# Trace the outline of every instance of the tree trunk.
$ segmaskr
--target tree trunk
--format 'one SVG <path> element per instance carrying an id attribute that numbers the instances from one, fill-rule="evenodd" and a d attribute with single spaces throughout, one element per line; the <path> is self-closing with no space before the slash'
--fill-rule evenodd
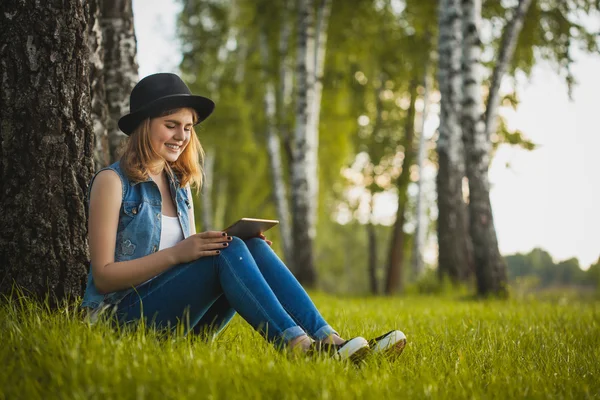
<path id="1" fill-rule="evenodd" d="M 275 88 L 273 83 L 269 77 L 269 61 L 272 57 L 269 57 L 268 40 L 265 32 L 261 32 L 260 37 L 260 43 L 261 57 L 263 62 L 262 73 L 263 82 L 265 86 L 264 104 L 265 110 L 267 151 L 269 156 L 269 163 L 273 185 L 273 194 L 278 217 L 280 222 L 279 224 L 285 261 L 288 267 L 293 270 L 291 263 L 293 259 L 292 254 L 291 234 L 288 222 L 289 214 L 281 153 L 281 143 L 276 131 L 276 107 Z"/>
<path id="2" fill-rule="evenodd" d="M 89 77 L 89 56 L 86 30 L 87 16 L 81 1 L 67 0 L 59 2 L 24 1 L 3 3 L 0 19 L 0 150 L 0 208 L 2 212 L 2 228 L 0 232 L 0 293 L 9 294 L 14 282 L 41 300 L 48 293 L 52 307 L 65 298 L 82 295 L 89 259 L 86 227 L 87 209 L 85 199 L 88 185 L 94 170 Z"/>
<path id="3" fill-rule="evenodd" d="M 204 178 L 202 189 L 202 196 L 201 198 L 202 202 L 201 206 L 202 212 L 202 221 L 203 231 L 207 231 L 215 229 L 215 226 L 213 222 L 214 211 L 212 202 L 214 173 L 215 153 L 214 148 L 208 148 L 205 150 L 204 169 Z M 222 230 L 226 227 L 224 226 L 217 228 Z"/>
<path id="4" fill-rule="evenodd" d="M 485 115 L 485 125 L 486 137 L 489 141 L 491 135 L 496 129 L 497 114 L 500 102 L 500 98 L 499 91 L 502 79 L 508 68 L 513 56 L 524 21 L 527 12 L 532 3 L 532 0 L 519 0 L 519 4 L 515 8 L 512 19 L 508 23 L 504 31 L 501 44 L 495 66 L 493 71 L 491 83 Z"/>
<path id="5" fill-rule="evenodd" d="M 480 32 L 481 16 L 481 0 L 463 0 L 463 62 L 462 66 L 465 94 L 463 99 L 462 122 L 467 164 L 467 174 L 469 182 L 469 210 L 470 232 L 473 244 L 478 293 L 482 295 L 492 294 L 505 295 L 507 282 L 506 265 L 499 251 L 489 196 L 489 182 L 488 177 L 489 155 L 491 144 L 486 136 L 483 118 L 483 104 L 481 92 L 482 73 L 480 60 L 481 52 Z"/>
<path id="6" fill-rule="evenodd" d="M 423 253 L 425 239 L 425 235 L 427 231 L 426 227 L 423 222 L 424 218 L 423 173 L 424 166 L 426 145 L 425 136 L 425 125 L 427 116 L 429 101 L 429 93 L 431 89 L 430 65 L 431 59 L 428 55 L 423 67 L 424 75 L 424 83 L 423 104 L 422 117 L 417 156 L 417 162 L 419 173 L 419 178 L 417 183 L 418 189 L 416 205 L 416 226 L 413 241 L 412 264 L 412 271 L 415 279 L 419 277 L 422 273 L 424 268 Z"/>
<path id="7" fill-rule="evenodd" d="M 101 0 L 90 0 L 88 13 L 89 17 L 89 21 L 87 27 L 87 34 L 90 59 L 90 70 L 89 75 L 90 79 L 91 101 L 92 122 L 95 141 L 94 144 L 94 159 L 96 171 L 110 164 L 110 157 L 107 126 L 108 122 L 108 110 L 106 102 L 106 97 L 104 77 L 104 43 L 102 31 L 100 24 L 101 15 L 100 12 L 100 6 Z"/>
<path id="8" fill-rule="evenodd" d="M 368 268 L 369 276 L 370 290 L 373 295 L 378 295 L 377 264 L 377 243 L 375 227 L 371 221 L 374 203 L 374 197 L 371 193 L 370 210 L 371 215 L 369 221 L 366 225 L 367 234 L 368 240 Z"/>
<path id="9" fill-rule="evenodd" d="M 281 28 L 279 42 L 279 55 L 280 59 L 279 72 L 279 84 L 276 101 L 277 107 L 277 114 L 279 134 L 283 142 L 283 145 L 287 159 L 287 165 L 289 173 L 291 174 L 293 162 L 293 143 L 290 125 L 288 122 L 288 111 L 292 103 L 293 75 L 293 69 L 290 64 L 289 49 L 289 41 L 292 25 L 291 23 L 282 23 Z M 291 11 L 291 2 L 284 2 L 284 12 L 282 16 L 282 21 L 288 21 Z M 293 268 L 293 265 L 288 265 Z"/>
<path id="10" fill-rule="evenodd" d="M 314 156 L 316 150 L 314 143 L 308 135 L 310 116 L 310 106 L 314 100 L 314 79 L 312 54 L 314 50 L 314 32 L 313 23 L 314 15 L 313 2 L 309 0 L 300 0 L 298 6 L 298 20 L 297 73 L 296 126 L 295 131 L 295 144 L 293 154 L 292 177 L 293 228 L 295 267 L 295 273 L 300 283 L 308 287 L 314 287 L 317 279 L 313 253 L 313 242 L 316 233 L 314 223 L 310 189 L 315 184 L 308 181 L 318 178 L 310 173 L 313 169 L 307 164 L 317 161 Z"/>
<path id="11" fill-rule="evenodd" d="M 320 113 L 323 84 L 323 78 L 326 52 L 328 23 L 331 12 L 331 8 L 332 0 L 319 0 L 316 23 L 314 56 L 312 70 L 314 74 L 314 99 L 309 105 L 310 109 L 309 116 L 309 123 L 307 129 L 307 134 L 314 147 L 314 151 L 306 162 L 309 169 L 308 174 L 314 178 L 309 180 L 309 195 L 312 202 L 311 209 L 311 218 L 313 218 L 311 225 L 316 226 L 316 218 L 318 214 L 319 185 L 318 162 L 319 134 Z"/>
<path id="12" fill-rule="evenodd" d="M 101 23 L 104 39 L 105 82 L 106 96 L 109 112 L 109 118 L 108 129 L 111 163 L 119 159 L 122 145 L 127 136 L 119 130 L 117 123 L 120 117 L 129 113 L 129 96 L 138 79 L 138 67 L 136 57 L 137 52 L 131 0 L 102 0 Z"/>
<path id="13" fill-rule="evenodd" d="M 468 227 L 467 209 L 463 197 L 462 185 L 465 169 L 464 148 L 460 123 L 460 116 L 462 93 L 461 62 L 461 49 L 460 44 L 462 40 L 460 0 L 440 0 L 439 11 L 439 59 L 438 78 L 441 97 L 439 135 L 437 143 L 438 162 L 439 166 L 436 179 L 437 189 L 438 219 L 437 227 L 438 241 L 438 270 L 440 278 L 448 275 L 454 283 L 466 279 L 471 269 L 471 251 Z"/>
<path id="14" fill-rule="evenodd" d="M 396 218 L 390 243 L 385 290 L 386 295 L 390 295 L 403 290 L 404 250 L 404 246 L 405 236 L 403 228 L 405 220 L 405 215 L 406 205 L 408 198 L 408 186 L 410 183 L 410 168 L 413 164 L 415 155 L 414 146 L 415 104 L 417 93 L 417 80 L 412 78 L 409 88 L 410 102 L 406 119 L 406 123 L 404 139 L 404 156 L 401 167 L 401 173 L 397 179 L 396 184 L 398 195 L 398 205 Z"/>

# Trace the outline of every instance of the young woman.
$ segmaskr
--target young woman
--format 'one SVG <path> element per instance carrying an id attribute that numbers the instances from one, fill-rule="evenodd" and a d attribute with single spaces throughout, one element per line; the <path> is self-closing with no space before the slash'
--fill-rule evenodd
<path id="1" fill-rule="evenodd" d="M 119 119 L 119 128 L 129 136 L 123 155 L 119 161 L 97 172 L 90 183 L 89 202 L 89 235 L 91 266 L 82 306 L 91 309 L 93 318 L 109 308 L 121 324 L 148 318 L 158 327 L 173 328 L 179 320 L 185 322 L 187 332 L 218 334 L 237 312 L 255 329 L 274 344 L 302 351 L 324 351 L 339 359 L 360 359 L 370 351 L 400 354 L 407 340 L 401 331 L 393 331 L 369 341 L 361 337 L 345 340 L 325 321 L 302 287 L 270 247 L 271 243 L 263 235 L 245 241 L 221 231 L 196 232 L 190 186 L 201 187 L 203 152 L 193 127 L 213 113 L 214 104 L 209 98 L 193 95 L 178 75 L 162 73 L 145 77 L 134 88 L 130 97 L 130 113 Z"/>

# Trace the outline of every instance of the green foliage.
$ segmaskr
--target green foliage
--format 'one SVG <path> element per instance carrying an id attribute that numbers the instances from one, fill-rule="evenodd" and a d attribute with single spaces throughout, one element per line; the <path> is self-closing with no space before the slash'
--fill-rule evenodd
<path id="1" fill-rule="evenodd" d="M 386 191 L 397 191 L 393 183 L 399 174 L 398 161 L 404 157 L 408 90 L 412 79 L 422 85 L 424 64 L 437 47 L 437 2 L 414 0 L 399 2 L 387 0 L 333 1 L 329 24 L 320 119 L 318 164 L 319 184 L 319 205 L 316 256 L 323 287 L 332 288 L 347 264 L 345 252 L 333 247 L 335 243 L 352 243 L 352 248 L 365 259 L 351 264 L 356 277 L 366 276 L 366 255 L 368 251 L 361 226 L 344 229 L 332 219 L 341 203 L 349 207 L 344 191 L 356 184 L 346 179 L 340 172 L 355 162 L 357 154 L 366 153 L 370 161 L 363 170 L 365 191 L 371 194 Z M 272 197 L 272 186 L 265 143 L 264 85 L 263 68 L 267 71 L 267 80 L 279 86 L 279 69 L 282 59 L 278 49 L 282 25 L 291 27 L 287 64 L 294 70 L 297 38 L 295 30 L 297 15 L 293 3 L 282 0 L 185 0 L 179 18 L 178 33 L 183 47 L 182 75 L 193 91 L 213 98 L 217 105 L 215 112 L 199 131 L 199 137 L 204 147 L 216 157 L 214 173 L 206 178 L 213 182 L 212 202 L 215 208 L 217 229 L 243 216 L 276 218 Z M 591 52 L 598 52 L 597 38 L 580 24 L 582 15 L 590 15 L 600 9 L 597 0 L 534 0 L 523 27 L 509 75 L 522 71 L 528 74 L 540 59 L 550 60 L 569 81 L 570 49 L 577 45 Z M 482 9 L 484 21 L 491 34 L 483 44 L 490 73 L 504 27 L 517 1 L 485 0 Z M 493 138 L 494 148 L 503 143 L 534 150 L 535 146 L 521 131 L 510 131 L 502 119 Z M 294 105 L 292 100 L 278 124 L 284 127 L 284 140 L 294 132 Z M 261 57 L 258 46 L 260 32 L 267 32 L 269 53 L 268 60 Z M 516 108 L 518 103 L 517 93 L 510 93 L 501 103 Z M 386 233 L 381 235 L 382 264 L 388 247 Z M 204 202 L 201 196 L 196 202 L 197 220 L 201 227 L 200 213 Z M 289 176 L 289 154 L 283 149 L 285 176 Z M 360 279 L 346 286 L 362 291 L 365 281 Z M 278 229 L 270 235 L 279 249 Z M 357 120 L 363 115 L 370 122 L 360 125 Z M 432 76 L 437 75 L 435 61 L 430 68 Z M 435 154 L 428 154 L 429 158 L 435 161 Z"/>
<path id="2" fill-rule="evenodd" d="M 586 271 L 582 270 L 577 259 L 573 258 L 555 263 L 549 253 L 541 249 L 537 248 L 526 254 L 516 254 L 505 257 L 508 267 L 509 279 L 515 281 L 519 279 L 522 283 L 524 278 L 530 278 L 529 282 L 538 287 L 563 286 L 571 285 L 599 287 L 600 277 L 598 272 L 600 269 L 597 264 L 593 265 Z M 534 282 L 531 278 L 535 278 Z"/>
<path id="3" fill-rule="evenodd" d="M 534 65 L 541 59 L 551 62 L 564 78 L 570 92 L 575 81 L 570 71 L 570 67 L 574 60 L 571 55 L 573 48 L 577 46 L 587 53 L 599 53 L 600 49 L 596 32 L 590 31 L 582 22 L 586 15 L 597 18 L 600 7 L 600 3 L 596 0 L 534 0 L 527 13 L 521 33 L 519 37 L 509 73 L 514 75 L 517 70 L 530 74 Z M 505 2 L 498 0 L 489 0 L 484 2 L 483 17 L 488 19 L 498 33 L 503 28 L 511 15 L 515 2 Z M 499 47 L 501 35 L 495 35 L 490 43 L 495 50 Z"/>
<path id="4" fill-rule="evenodd" d="M 64 305 L 54 312 L 27 300 L 0 303 L 0 398 L 13 399 L 123 399 L 146 398 L 188 399 L 211 398 L 236 399 L 294 399 L 317 398 L 351 399 L 436 398 L 536 399 L 559 398 L 592 398 L 600 392 L 600 338 L 598 334 L 599 304 L 575 301 L 473 302 L 444 297 L 374 298 L 336 298 L 315 293 L 312 297 L 327 321 L 345 337 L 360 335 L 372 337 L 396 328 L 405 332 L 409 344 L 396 361 L 373 356 L 359 367 L 325 358 L 305 359 L 277 351 L 262 339 L 238 315 L 214 342 L 206 343 L 198 338 L 181 334 L 161 335 L 150 329 L 133 331 L 126 329 L 116 332 L 103 323 L 90 326 L 72 305 Z"/>

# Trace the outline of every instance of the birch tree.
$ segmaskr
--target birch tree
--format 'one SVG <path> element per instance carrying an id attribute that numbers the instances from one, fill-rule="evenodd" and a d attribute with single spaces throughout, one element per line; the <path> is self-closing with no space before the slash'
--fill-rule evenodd
<path id="1" fill-rule="evenodd" d="M 424 267 L 423 252 L 425 241 L 425 237 L 427 229 L 424 225 L 424 187 L 423 183 L 424 175 L 424 165 L 426 157 L 425 152 L 426 148 L 425 131 L 425 126 L 428 115 L 429 101 L 429 94 L 431 90 L 432 80 L 430 76 L 430 69 L 431 57 L 429 54 L 423 66 L 423 87 L 424 89 L 422 98 L 423 102 L 423 108 L 421 114 L 421 125 L 420 129 L 416 163 L 419 173 L 419 178 L 417 182 L 416 219 L 415 231 L 413 240 L 412 267 L 413 276 L 417 278 L 422 274 Z"/>
<path id="2" fill-rule="evenodd" d="M 437 142 L 438 163 L 437 186 L 438 221 L 437 225 L 438 247 L 438 269 L 440 276 L 448 276 L 454 281 L 463 280 L 470 269 L 471 260 L 467 213 L 467 209 L 463 199 L 462 182 L 465 175 L 464 152 L 460 116 L 462 93 L 461 60 L 461 45 L 462 37 L 460 0 L 440 0 L 439 4 L 438 79 L 441 97 L 439 135 Z"/>
<path id="3" fill-rule="evenodd" d="M 87 18 L 82 1 L 76 0 L 64 0 L 59 3 L 25 0 L 17 2 L 3 2 L 0 17 L 0 178 L 2 221 L 0 233 L 0 293 L 9 294 L 14 282 L 30 294 L 42 299 L 47 295 L 52 303 L 62 299 L 81 295 L 84 286 L 89 257 L 87 241 L 85 194 L 94 169 L 93 152 L 94 147 L 90 114 L 89 54 L 86 33 Z"/>
<path id="4" fill-rule="evenodd" d="M 318 0 L 317 16 L 316 20 L 315 39 L 316 46 L 313 55 L 313 64 L 312 71 L 314 75 L 314 100 L 309 105 L 310 109 L 309 116 L 309 123 L 307 127 L 307 134 L 314 145 L 315 152 L 309 155 L 310 157 L 307 163 L 309 170 L 308 174 L 315 179 L 309 179 L 309 195 L 312 202 L 311 209 L 311 213 L 313 220 L 311 224 L 316 225 L 316 219 L 318 212 L 319 187 L 318 170 L 319 129 L 320 115 L 323 84 L 323 79 L 327 42 L 327 33 L 332 4 L 332 0 Z"/>
<path id="5" fill-rule="evenodd" d="M 281 142 L 277 130 L 276 99 L 275 86 L 270 77 L 271 76 L 269 67 L 270 63 L 269 48 L 267 34 L 264 29 L 260 35 L 260 46 L 262 62 L 262 75 L 265 88 L 264 98 L 266 141 L 271 175 L 273 187 L 274 200 L 280 224 L 281 237 L 284 256 L 288 266 L 291 266 L 292 256 L 292 250 L 291 235 L 288 222 L 289 214 L 286 191 L 286 187 L 283 172 L 283 164 L 281 154 Z"/>
<path id="6" fill-rule="evenodd" d="M 107 103 L 109 112 L 108 129 L 110 156 L 110 163 L 114 162 L 120 158 L 119 150 L 126 137 L 120 130 L 117 125 L 119 118 L 129 112 L 129 95 L 138 80 L 137 49 L 131 0 L 102 0 L 101 23 L 104 40 L 104 77 Z"/>
<path id="7" fill-rule="evenodd" d="M 296 105 L 295 132 L 292 169 L 292 203 L 294 250 L 295 264 L 296 268 L 295 273 L 301 283 L 309 287 L 314 286 L 317 280 L 313 254 L 313 241 L 316 235 L 316 230 L 310 190 L 316 186 L 314 173 L 315 168 L 309 164 L 316 162 L 316 144 L 309 131 L 311 105 L 314 100 L 314 62 L 313 57 L 315 44 L 314 29 L 314 9 L 312 0 L 299 0 L 298 8 L 296 78 L 297 87 L 296 96 Z"/>
<path id="8" fill-rule="evenodd" d="M 104 78 L 104 41 L 101 26 L 101 4 L 102 0 L 90 0 L 88 4 L 88 12 L 89 18 L 87 26 L 87 36 L 90 59 L 90 70 L 89 75 L 90 83 L 92 123 L 95 140 L 94 145 L 94 152 L 95 170 L 98 170 L 110 164 L 110 155 L 108 143 L 108 133 L 107 129 L 108 119 L 108 110 L 106 102 L 106 96 Z"/>
<path id="9" fill-rule="evenodd" d="M 519 4 L 515 7 L 512 18 L 505 27 L 493 72 L 489 92 L 485 114 L 485 135 L 488 141 L 492 133 L 496 131 L 497 127 L 497 118 L 500 101 L 500 87 L 502 79 L 506 73 L 511 62 L 517 45 L 518 39 L 524 23 L 526 15 L 531 5 L 533 0 L 519 0 Z"/>
<path id="10" fill-rule="evenodd" d="M 489 195 L 490 188 L 488 175 L 489 157 L 491 146 L 485 131 L 485 124 L 483 120 L 483 103 L 481 89 L 482 78 L 480 28 L 481 22 L 481 0 L 463 0 L 462 19 L 463 43 L 463 53 L 462 64 L 464 91 L 461 120 L 463 129 L 463 139 L 465 144 L 467 175 L 469 183 L 469 212 L 470 232 L 473 245 L 478 294 L 483 295 L 491 293 L 498 294 L 506 294 L 507 275 L 506 270 L 506 264 L 499 251 Z"/>

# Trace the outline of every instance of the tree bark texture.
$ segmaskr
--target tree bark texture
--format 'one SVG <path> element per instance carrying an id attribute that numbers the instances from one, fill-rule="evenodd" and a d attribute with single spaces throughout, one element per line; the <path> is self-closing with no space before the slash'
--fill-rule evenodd
<path id="1" fill-rule="evenodd" d="M 296 73 L 297 83 L 296 112 L 296 121 L 292 168 L 292 191 L 294 254 L 295 274 L 301 284 L 310 287 L 314 287 L 317 279 L 313 252 L 313 241 L 316 235 L 314 222 L 310 189 L 315 184 L 308 182 L 318 177 L 308 174 L 315 169 L 310 167 L 307 163 L 317 161 L 314 156 L 316 149 L 308 133 L 310 120 L 310 106 L 314 100 L 314 74 L 313 70 L 314 34 L 314 10 L 312 0 L 300 0 L 298 4 L 298 35 Z"/>
<path id="2" fill-rule="evenodd" d="M 413 165 L 415 156 L 414 145 L 415 109 L 415 105 L 417 94 L 417 83 L 416 79 L 412 79 L 409 86 L 410 101 L 406 121 L 404 140 L 404 156 L 401 167 L 401 173 L 396 181 L 396 185 L 398 196 L 398 205 L 396 218 L 390 242 L 386 279 L 385 294 L 390 295 L 403 290 L 404 282 L 404 248 L 405 236 L 404 229 L 406 205 L 408 200 L 408 187 L 410 183 L 410 167 Z"/>
<path id="3" fill-rule="evenodd" d="M 86 16 L 82 0 L 68 0 L 57 2 L 22 1 L 3 1 L 0 14 L 0 180 L 2 227 L 0 231 L 0 293 L 10 293 L 14 282 L 34 296 L 41 299 L 48 294 L 52 306 L 67 297 L 82 295 L 89 259 L 86 224 L 87 214 L 85 198 L 94 167 L 89 78 L 89 55 L 86 34 Z"/>
<path id="4" fill-rule="evenodd" d="M 462 65 L 464 89 L 462 116 L 463 136 L 465 146 L 467 165 L 467 174 L 469 182 L 469 212 L 470 232 L 473 243 L 475 267 L 477 282 L 478 294 L 483 295 L 494 294 L 505 295 L 507 279 L 506 264 L 499 251 L 489 195 L 489 181 L 488 177 L 489 155 L 492 145 L 486 136 L 483 118 L 483 104 L 481 90 L 482 77 L 480 32 L 481 18 L 481 0 L 463 0 L 463 15 L 462 19 L 463 35 L 463 60 Z"/>
<path id="5" fill-rule="evenodd" d="M 102 0 L 101 25 L 104 38 L 105 83 L 106 97 L 109 112 L 108 129 L 111 163 L 119 159 L 122 145 L 127 136 L 119 130 L 117 123 L 120 117 L 129 113 L 129 96 L 138 79 L 137 49 L 131 0 Z"/>
<path id="6" fill-rule="evenodd" d="M 293 270 L 292 264 L 292 250 L 291 233 L 289 225 L 289 210 L 287 201 L 286 188 L 283 170 L 283 164 L 281 154 L 281 146 L 280 139 L 277 133 L 276 114 L 276 106 L 275 87 L 273 82 L 269 78 L 270 75 L 268 67 L 270 58 L 267 37 L 265 32 L 261 32 L 260 41 L 261 56 L 263 63 L 262 76 L 265 87 L 264 101 L 266 128 L 266 138 L 273 189 L 274 200 L 278 216 L 284 257 L 287 266 Z"/>
<path id="7" fill-rule="evenodd" d="M 454 282 L 465 280 L 468 276 L 471 269 L 471 249 L 468 225 L 467 208 L 463 198 L 462 183 L 465 173 L 464 146 L 462 140 L 462 132 L 460 124 L 462 91 L 461 62 L 461 45 L 462 37 L 460 0 L 439 0 L 439 56 L 438 78 L 441 97 L 439 135 L 437 142 L 438 164 L 438 174 L 436 178 L 438 214 L 437 232 L 438 240 L 438 270 L 440 277 L 447 276 Z"/>
<path id="8" fill-rule="evenodd" d="M 431 59 L 428 55 L 423 67 L 424 74 L 423 81 L 424 86 L 423 101 L 423 105 L 421 125 L 417 155 L 417 164 L 419 172 L 419 179 L 417 183 L 418 188 L 416 206 L 416 226 L 413 240 L 412 267 L 413 276 L 417 278 L 422 274 L 424 269 L 423 252 L 425 241 L 425 237 L 427 230 L 424 221 L 424 210 L 423 179 L 424 163 L 426 155 L 425 126 L 428 111 L 429 101 L 429 94 L 431 90 L 431 86 L 430 67 Z"/>
<path id="9" fill-rule="evenodd" d="M 88 13 L 89 17 L 87 27 L 87 35 L 90 58 L 90 68 L 89 77 L 90 81 L 92 121 L 95 141 L 94 142 L 94 162 L 96 171 L 110 164 L 110 153 L 108 141 L 108 110 L 106 102 L 106 95 L 104 79 L 104 42 L 103 35 L 100 23 L 101 15 L 101 0 L 90 0 L 88 3 Z"/>
<path id="10" fill-rule="evenodd" d="M 491 135 L 497 128 L 497 116 L 500 103 L 500 96 L 499 92 L 502 79 L 506 72 L 513 57 L 521 30 L 528 10 L 532 3 L 532 0 L 519 0 L 518 4 L 515 8 L 512 18 L 506 26 L 503 35 L 495 66 L 493 71 L 485 115 L 485 124 L 486 136 L 489 140 Z"/>

